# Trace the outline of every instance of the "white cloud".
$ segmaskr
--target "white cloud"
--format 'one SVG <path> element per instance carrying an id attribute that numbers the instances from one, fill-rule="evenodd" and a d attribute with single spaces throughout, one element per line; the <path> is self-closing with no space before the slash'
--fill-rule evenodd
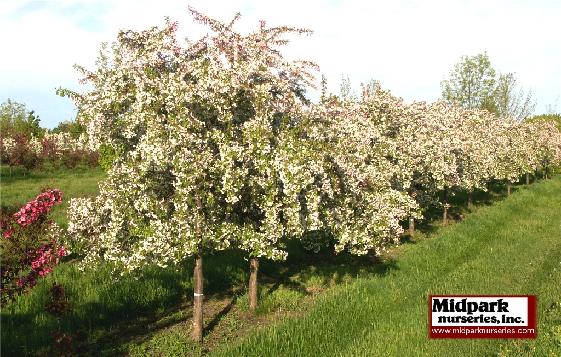
<path id="1" fill-rule="evenodd" d="M 315 60 L 328 78 L 331 90 L 336 91 L 342 74 L 348 74 L 355 86 L 372 78 L 381 80 L 383 86 L 408 100 L 435 100 L 440 94 L 439 83 L 461 55 L 472 55 L 487 51 L 495 68 L 501 71 L 516 73 L 521 84 L 532 89 L 538 99 L 538 111 L 542 111 L 561 94 L 561 53 L 556 27 L 561 21 L 561 4 L 557 1 L 408 1 L 313 1 L 291 0 L 280 2 L 246 1 L 151 1 L 147 0 L 101 1 L 59 1 L 0 2 L 0 31 L 5 55 L 0 56 L 0 101 L 25 92 L 26 103 L 42 115 L 43 125 L 51 127 L 71 116 L 70 104 L 64 105 L 55 97 L 54 88 L 60 86 L 77 88 L 77 76 L 72 67 L 76 63 L 93 66 L 101 41 L 113 41 L 118 30 L 128 28 L 138 29 L 161 24 L 165 16 L 180 21 L 180 34 L 198 37 L 205 31 L 201 26 L 193 24 L 187 12 L 188 4 L 216 18 L 228 20 L 238 11 L 243 12 L 238 28 L 245 30 L 255 27 L 260 19 L 265 19 L 269 25 L 285 24 L 310 28 L 315 32 L 313 36 L 294 39 L 287 52 L 289 56 Z M 38 99 L 37 95 L 47 96 L 53 100 Z M 56 108 L 61 108 L 60 118 L 56 114 Z"/>

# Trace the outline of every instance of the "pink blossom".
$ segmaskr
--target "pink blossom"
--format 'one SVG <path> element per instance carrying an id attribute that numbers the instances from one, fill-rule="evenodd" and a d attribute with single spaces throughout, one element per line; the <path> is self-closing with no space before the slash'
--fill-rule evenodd
<path id="1" fill-rule="evenodd" d="M 13 228 L 9 228 L 9 229 L 3 232 L 3 237 L 7 239 L 11 237 L 13 235 L 14 231 L 14 229 Z"/>
<path id="2" fill-rule="evenodd" d="M 60 246 L 58 250 L 57 249 L 57 253 L 58 257 L 62 257 L 67 255 L 67 251 L 66 251 L 64 246 Z"/>
<path id="3" fill-rule="evenodd" d="M 62 192 L 56 188 L 42 193 L 33 200 L 29 202 L 13 215 L 20 226 L 24 227 L 36 221 L 41 216 L 48 213 L 53 205 L 62 202 Z"/>
<path id="4" fill-rule="evenodd" d="M 52 273 L 52 268 L 50 267 L 48 267 L 41 270 L 38 272 L 39 276 L 43 277 L 50 273 L 51 271 Z"/>

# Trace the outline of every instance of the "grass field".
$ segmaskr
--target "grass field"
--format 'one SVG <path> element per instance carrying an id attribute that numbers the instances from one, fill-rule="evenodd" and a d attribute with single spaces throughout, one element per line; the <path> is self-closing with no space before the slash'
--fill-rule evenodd
<path id="1" fill-rule="evenodd" d="M 374 355 L 405 356 L 478 356 L 483 355 L 524 356 L 561 356 L 561 176 L 553 179 L 520 189 L 508 199 L 487 201 L 461 222 L 447 227 L 425 226 L 425 231 L 377 260 L 321 252 L 317 255 L 305 253 L 296 242 L 289 245 L 289 260 L 281 263 L 262 262 L 261 305 L 256 315 L 248 313 L 246 290 L 248 264 L 241 252 L 232 251 L 213 254 L 205 258 L 205 343 L 200 346 L 188 342 L 192 288 L 191 282 L 192 262 L 188 261 L 176 270 L 149 269 L 142 278 L 127 277 L 116 281 L 107 269 L 80 272 L 72 262 L 65 263 L 31 292 L 2 310 L 2 355 L 50 355 L 51 333 L 59 328 L 72 334 L 75 352 L 86 355 L 149 355 L 176 356 L 201 354 L 267 356 L 370 356 Z M 426 314 L 427 295 L 436 294 L 538 294 L 538 340 L 431 340 L 427 339 Z M 11 177 L 2 172 L 2 205 L 22 203 L 36 195 L 40 187 L 56 187 L 63 190 L 65 198 L 93 194 L 97 189 L 96 183 L 104 174 L 100 171 L 79 170 L 74 172 L 12 173 Z M 59 322 L 44 312 L 48 287 L 54 282 L 64 284 L 72 306 L 72 312 Z M 59 223 L 65 224 L 64 206 L 54 214 Z"/>
<path id="2" fill-rule="evenodd" d="M 490 356 L 561 356 L 561 179 L 558 175 L 554 180 L 540 183 L 490 207 L 481 208 L 460 224 L 442 229 L 428 240 L 405 246 L 394 266 L 386 274 L 358 279 L 352 284 L 336 288 L 321 298 L 306 316 L 289 321 L 251 336 L 235 347 L 223 350 L 216 355 L 271 356 Z M 534 340 L 433 340 L 427 339 L 427 297 L 432 294 L 536 294 L 538 298 L 538 338 Z"/>
<path id="3" fill-rule="evenodd" d="M 2 206 L 20 206 L 38 195 L 43 188 L 59 188 L 63 193 L 63 204 L 53 207 L 52 216 L 55 221 L 63 226 L 67 225 L 66 210 L 68 207 L 68 198 L 93 195 L 98 192 L 97 182 L 104 176 L 104 172 L 100 169 L 93 169 L 85 167 L 72 170 L 46 168 L 42 170 L 35 170 L 28 172 L 20 168 L 12 168 L 4 166 L 0 166 L 0 182 L 2 187 L 0 191 L 0 202 Z"/>

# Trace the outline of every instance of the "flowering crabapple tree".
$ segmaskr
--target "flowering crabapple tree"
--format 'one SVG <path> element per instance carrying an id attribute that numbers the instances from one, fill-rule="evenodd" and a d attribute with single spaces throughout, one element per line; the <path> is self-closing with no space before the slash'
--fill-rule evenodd
<path id="1" fill-rule="evenodd" d="M 549 170 L 549 169 L 561 165 L 561 133 L 553 122 L 543 121 L 538 121 L 534 122 L 523 122 L 520 129 L 521 134 L 525 141 L 523 147 L 526 154 L 526 160 L 527 164 L 525 168 L 526 173 L 539 170 L 543 171 L 546 178 Z"/>
<path id="2" fill-rule="evenodd" d="M 467 191 L 468 209 L 472 209 L 472 195 L 475 190 L 487 190 L 486 184 L 493 178 L 493 169 L 497 161 L 496 150 L 496 133 L 492 122 L 494 118 L 486 110 L 472 109 L 466 109 L 454 106 L 452 108 L 454 120 L 459 124 L 456 133 L 460 142 L 455 151 L 458 168 L 458 172 L 460 181 L 459 188 L 463 190 Z"/>
<path id="3" fill-rule="evenodd" d="M 285 27 L 267 28 L 263 21 L 256 32 L 245 35 L 234 32 L 233 25 L 239 14 L 228 25 L 190 9 L 195 20 L 208 26 L 212 34 L 180 47 L 175 35 L 177 24 L 168 21 L 163 28 L 156 27 L 140 32 L 122 31 L 110 49 L 103 48 L 95 71 L 78 68 L 93 90 L 80 94 L 66 90 L 60 91 L 77 102 L 92 147 L 98 148 L 102 143 L 115 154 L 106 179 L 100 183 L 100 195 L 94 199 L 73 199 L 69 209 L 69 231 L 85 254 L 84 266 L 110 261 L 119 272 L 139 271 L 149 263 L 163 267 L 176 264 L 194 255 L 194 319 L 193 338 L 200 341 L 202 337 L 202 259 L 205 251 L 220 250 L 236 245 L 247 251 L 251 259 L 251 295 L 256 303 L 258 257 L 284 259 L 286 255 L 277 242 L 285 234 L 299 231 L 301 211 L 297 196 L 311 182 L 307 151 L 303 133 L 297 119 L 305 100 L 304 91 L 314 77 L 308 71 L 316 66 L 307 61 L 286 61 L 277 49 L 288 42 L 281 36 L 290 33 L 307 33 L 307 30 Z"/>
<path id="4" fill-rule="evenodd" d="M 421 218 L 420 214 L 427 206 L 438 204 L 438 193 L 446 188 L 457 184 L 457 168 L 454 156 L 452 152 L 454 141 L 450 139 L 451 126 L 442 120 L 448 109 L 447 105 L 441 102 L 430 104 L 422 102 L 415 102 L 409 105 L 404 104 L 402 100 L 393 96 L 390 92 L 382 89 L 378 86 L 372 93 L 364 92 L 362 100 L 368 109 L 367 117 L 379 127 L 387 141 L 391 150 L 388 154 L 397 167 L 392 182 L 392 188 L 407 192 L 419 205 L 419 211 L 409 217 L 409 232 L 413 236 L 415 218 Z"/>
<path id="5" fill-rule="evenodd" d="M 308 200 L 319 207 L 319 213 L 311 223 L 331 233 L 335 239 L 335 252 L 346 250 L 353 254 L 362 255 L 372 252 L 379 254 L 389 243 L 397 243 L 403 230 L 399 222 L 417 209 L 417 203 L 404 192 L 392 188 L 392 179 L 399 174 L 399 167 L 387 158 L 394 148 L 374 121 L 368 120 L 367 107 L 361 103 L 346 100 L 340 101 L 332 98 L 312 107 L 309 113 L 315 124 L 309 134 L 315 141 L 324 143 L 322 166 L 316 177 L 316 186 L 319 191 L 319 201 Z"/>
<path id="6" fill-rule="evenodd" d="M 379 154 L 386 157 L 391 163 L 391 177 L 389 181 L 392 189 L 402 192 L 406 192 L 418 205 L 417 209 L 411 211 L 409 219 L 409 232 L 413 235 L 415 218 L 422 218 L 421 212 L 429 206 L 438 204 L 438 193 L 449 187 L 455 187 L 458 183 L 457 167 L 453 150 L 456 143 L 453 135 L 455 124 L 451 121 L 443 120 L 449 111 L 449 105 L 442 102 L 429 104 L 422 102 L 417 102 L 407 105 L 399 98 L 394 97 L 390 92 L 377 85 L 363 91 L 360 105 L 364 106 L 363 118 L 375 126 L 382 137 L 385 150 Z"/>
<path id="7" fill-rule="evenodd" d="M 230 98 L 229 102 L 219 104 L 218 111 L 228 113 L 221 119 L 228 124 L 222 129 L 223 139 L 219 144 L 219 166 L 222 173 L 221 190 L 225 198 L 226 219 L 230 228 L 229 233 L 240 248 L 248 252 L 250 261 L 249 306 L 253 311 L 257 303 L 257 275 L 260 256 L 272 259 L 285 259 L 286 254 L 278 243 L 279 237 L 303 234 L 304 213 L 318 214 L 310 206 L 305 212 L 300 198 L 313 182 L 315 152 L 312 144 L 307 138 L 301 112 L 308 102 L 304 95 L 307 88 L 313 86 L 313 76 L 310 70 L 318 68 L 314 63 L 307 61 L 287 61 L 278 49 L 288 41 L 283 36 L 293 33 L 306 35 L 310 30 L 286 27 L 267 28 L 265 22 L 261 22 L 258 30 L 247 35 L 235 32 L 233 26 L 239 15 L 229 24 L 222 23 L 190 9 L 197 21 L 207 25 L 215 32 L 215 36 L 208 40 L 207 48 L 213 48 L 217 57 L 222 55 L 224 64 L 217 64 L 218 70 L 225 73 Z M 308 194 L 306 198 L 318 201 L 316 197 Z"/>

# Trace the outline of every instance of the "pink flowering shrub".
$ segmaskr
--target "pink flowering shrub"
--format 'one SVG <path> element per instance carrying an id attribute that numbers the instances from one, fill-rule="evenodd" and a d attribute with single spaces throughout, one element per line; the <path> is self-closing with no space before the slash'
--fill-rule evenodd
<path id="1" fill-rule="evenodd" d="M 25 227 L 30 224 L 37 221 L 39 217 L 48 213 L 52 207 L 54 205 L 62 202 L 62 192 L 57 189 L 46 191 L 37 196 L 35 199 L 29 202 L 13 215 L 16 221 L 21 227 Z"/>
<path id="2" fill-rule="evenodd" d="M 14 213 L 10 209 L 0 215 L 0 230 L 2 234 L 0 241 L 0 252 L 2 256 L 0 293 L 2 306 L 18 295 L 35 286 L 38 280 L 52 272 L 54 268 L 68 252 L 60 243 L 62 232 L 55 222 L 49 219 L 48 215 L 54 205 L 62 202 L 62 192 L 57 189 L 51 189 L 43 192 L 34 199 L 26 204 Z"/>

